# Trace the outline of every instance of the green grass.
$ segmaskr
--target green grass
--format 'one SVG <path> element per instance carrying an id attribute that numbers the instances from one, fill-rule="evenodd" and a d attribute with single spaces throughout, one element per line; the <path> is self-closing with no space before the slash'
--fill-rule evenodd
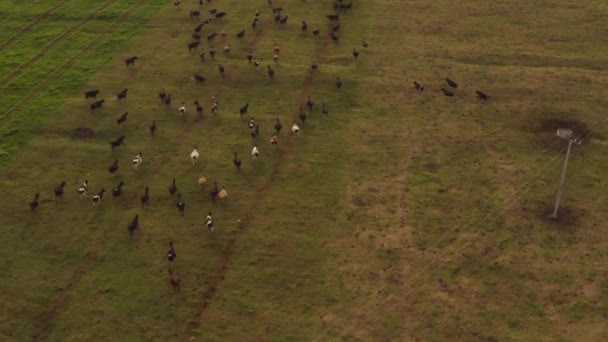
<path id="1" fill-rule="evenodd" d="M 1 251 L 0 336 L 10 340 L 30 339 L 38 333 L 45 340 L 186 340 L 193 336 L 205 341 L 294 340 L 548 340 L 605 340 L 608 300 L 604 224 L 608 210 L 605 108 L 608 44 L 602 30 L 608 11 L 603 3 L 580 4 L 567 1 L 491 4 L 476 0 L 468 3 L 411 1 L 356 1 L 352 12 L 342 16 L 339 45 L 327 40 L 329 4 L 316 1 L 282 1 L 290 20 L 286 28 L 273 24 L 265 1 L 219 1 L 214 6 L 230 14 L 221 22 L 204 29 L 203 34 L 223 30 L 230 35 L 217 43 L 217 60 L 200 63 L 197 53 L 188 54 L 186 47 L 196 20 L 187 18 L 196 1 L 184 1 L 181 7 L 155 0 L 137 7 L 126 21 L 101 39 L 96 46 L 55 77 L 52 72 L 110 26 L 133 1 L 115 3 L 26 68 L 0 95 L 0 186 L 3 190 L 0 226 L 5 247 Z M 89 3 L 73 0 L 20 37 L 18 42 L 0 52 L 5 72 L 29 60 L 39 50 L 41 37 L 52 39 L 93 12 Z M 566 146 L 552 135 L 559 125 L 574 126 L 576 134 L 595 132 L 583 145 L 574 146 L 559 221 L 548 220 Z M 13 23 L 0 39 L 9 37 L 55 3 L 40 1 L 29 7 L 13 3 L 0 5 Z M 247 102 L 262 131 L 258 144 L 263 156 L 255 163 L 250 158 L 252 139 L 237 109 Z M 169 240 L 175 240 L 182 291 L 175 295 L 168 285 L 165 252 Z M 215 206 L 195 182 L 202 175 L 226 187 L 230 198 Z M 126 184 L 123 197 L 92 209 L 90 196 L 102 187 L 109 191 L 122 179 Z M 317 106 L 297 138 L 287 132 L 309 94 Z M 91 113 L 81 91 L 97 87 L 107 102 L 101 111 Z M 186 216 L 180 218 L 167 190 L 173 177 L 187 204 Z M 269 81 L 265 69 L 272 57 L 274 41 L 282 47 L 275 81 Z M 455 98 L 446 98 L 438 91 L 447 75 L 460 83 Z M 268 143 L 276 116 L 284 125 L 277 152 Z M 248 24 L 257 8 L 262 10 L 261 37 L 257 43 Z M 323 31 L 319 40 L 299 33 L 300 19 Z M 64 179 L 67 183 L 65 201 L 54 204 L 51 189 Z M 202 230 L 202 219 L 212 210 L 218 228 L 212 235 Z M 125 228 L 135 214 L 140 214 L 141 231 L 130 239 Z M 89 199 L 79 200 L 75 190 L 85 178 L 91 183 Z M 151 206 L 141 210 L 138 197 L 147 184 L 151 189 Z M 43 195 L 38 213 L 29 213 L 27 203 L 36 191 Z M 160 87 L 174 95 L 170 109 L 156 101 Z M 204 313 L 198 311 L 212 281 L 220 279 Z M 72 131 L 80 126 L 95 130 L 92 139 L 73 138 Z M 250 49 L 263 61 L 259 72 L 243 58 Z M 111 154 L 107 142 L 126 134 L 126 144 Z M 192 101 L 199 100 L 205 108 L 205 119 L 196 121 Z M 113 178 L 105 171 L 115 157 L 120 161 L 119 175 Z M 195 145 L 201 153 L 200 163 L 193 167 L 187 156 Z M 128 161 L 141 151 L 145 162 L 136 172 Z M 221 110 L 215 118 L 210 113 L 211 96 L 218 96 Z M 233 151 L 243 158 L 243 170 L 237 174 L 232 163 Z M 195 85 L 190 76 L 197 71 L 208 77 L 205 85 Z M 119 104 L 112 95 L 128 86 L 128 100 Z M 124 57 L 140 55 L 135 68 L 125 70 Z M 473 94 L 479 88 L 492 97 L 482 105 Z M 179 103 L 185 102 L 189 112 L 183 120 L 176 114 Z M 119 129 L 114 120 L 128 110 L 127 125 Z M 147 127 L 154 118 L 160 130 L 152 139 Z M 425 93 L 414 92 L 412 81 L 426 82 Z M 321 68 L 309 79 L 309 65 L 317 61 Z M 236 42 L 233 35 L 245 27 L 245 41 Z M 329 118 L 321 118 L 320 103 L 328 104 Z M 226 80 L 218 74 L 217 62 L 226 66 Z M 345 86 L 337 92 L 334 77 L 341 76 Z M 220 50 L 229 41 L 233 49 L 227 57 Z M 357 62 L 351 56 L 353 46 L 362 52 Z M 369 49 L 360 48 L 361 38 L 371 43 Z"/>

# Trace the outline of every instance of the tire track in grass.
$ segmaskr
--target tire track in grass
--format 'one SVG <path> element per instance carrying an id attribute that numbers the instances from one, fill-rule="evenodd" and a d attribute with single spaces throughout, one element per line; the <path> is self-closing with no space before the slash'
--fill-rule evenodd
<path id="1" fill-rule="evenodd" d="M 103 233 L 91 241 L 99 241 L 93 248 L 91 252 L 87 253 L 84 258 L 84 262 L 76 269 L 65 287 L 53 298 L 48 301 L 48 305 L 45 311 L 41 312 L 35 319 L 36 332 L 32 336 L 32 341 L 41 341 L 48 337 L 52 330 L 52 326 L 61 310 L 68 304 L 70 295 L 72 291 L 80 282 L 82 278 L 90 268 L 90 266 L 96 259 L 105 246 L 103 238 Z M 106 31 L 99 35 L 93 40 L 82 50 L 63 65 L 59 74 L 46 82 L 42 89 L 46 88 L 50 84 L 57 79 L 74 64 L 76 60 L 99 45 L 101 39 L 113 33 L 121 24 L 125 23 L 127 18 L 132 14 L 132 10 L 142 4 L 136 3 L 130 7 L 115 21 L 110 25 Z M 153 2 L 155 0 L 148 0 L 142 9 Z"/>
<path id="2" fill-rule="evenodd" d="M 64 41 L 80 30 L 85 25 L 98 16 L 100 12 L 104 10 L 115 2 L 111 0 L 95 10 L 75 25 L 63 31 L 49 43 L 43 47 L 32 57 L 19 65 L 3 77 L 0 81 L 0 90 L 4 90 L 23 74 L 23 73 L 27 71 L 30 66 L 45 56 L 45 54 L 53 49 L 60 43 Z"/>
<path id="3" fill-rule="evenodd" d="M 292 136 L 291 140 L 286 138 L 285 149 L 275 160 L 269 176 L 261 187 L 256 191 L 255 200 L 237 226 L 236 232 L 229 240 L 223 252 L 221 253 L 219 269 L 210 280 L 200 302 L 199 303 L 194 317 L 189 323 L 184 336 L 183 340 L 190 341 L 196 337 L 192 333 L 203 324 L 204 318 L 206 312 L 215 297 L 220 286 L 225 277 L 241 237 L 249 228 L 260 205 L 272 190 L 272 186 L 282 167 L 287 156 L 291 154 L 295 140 Z M 313 78 L 318 73 L 309 71 L 306 75 L 303 81 L 298 103 L 302 103 L 311 90 Z M 314 54 L 312 62 L 320 64 L 327 56 L 327 51 L 331 41 L 328 35 Z"/>
<path id="4" fill-rule="evenodd" d="M 18 32 L 12 36 L 7 39 L 7 40 L 0 44 L 0 51 L 1 51 L 13 44 L 18 38 L 30 31 L 34 27 L 38 24 L 43 21 L 51 15 L 54 12 L 62 7 L 66 4 L 72 0 L 63 0 L 50 9 L 45 12 L 41 14 L 33 20 Z"/>

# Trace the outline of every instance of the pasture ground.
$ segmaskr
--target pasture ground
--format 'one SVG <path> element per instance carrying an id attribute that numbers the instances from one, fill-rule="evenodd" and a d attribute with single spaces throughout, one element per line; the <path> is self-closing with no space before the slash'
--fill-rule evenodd
<path id="1" fill-rule="evenodd" d="M 1 231 L 0 337 L 10 340 L 202 340 L 206 341 L 325 340 L 443 340 L 484 341 L 533 340 L 598 341 L 607 339 L 608 292 L 606 236 L 608 146 L 606 142 L 608 83 L 607 6 L 601 2 L 543 1 L 439 1 L 354 0 L 354 10 L 342 16 L 339 43 L 330 42 L 325 15 L 331 13 L 330 1 L 276 1 L 290 18 L 286 28 L 273 23 L 266 1 L 212 0 L 213 6 L 230 13 L 222 22 L 203 29 L 229 32 L 227 40 L 218 42 L 218 61 L 199 62 L 198 54 L 185 49 L 196 20 L 187 18 L 196 1 L 183 0 L 180 8 L 161 0 L 105 2 L 39 0 L 29 3 L 5 1 L 0 4 L 0 75 Z M 574 147 L 559 220 L 548 220 L 566 144 L 554 137 L 555 129 L 564 125 L 586 140 Z M 91 183 L 90 196 L 103 187 L 109 191 L 122 179 L 126 184 L 123 197 L 92 209 L 90 199 L 80 201 L 75 190 L 85 178 Z M 258 144 L 263 156 L 255 163 L 248 157 L 253 142 L 237 111 L 246 101 L 262 129 Z M 214 205 L 195 183 L 201 174 L 227 188 L 229 201 Z M 182 281 L 182 291 L 175 295 L 167 283 L 167 241 L 174 240 L 178 256 L 175 268 Z M 317 105 L 298 138 L 286 133 L 309 94 Z M 101 111 L 91 113 L 81 91 L 98 86 L 107 102 Z M 180 218 L 167 190 L 173 177 L 186 202 L 186 215 Z M 265 74 L 275 40 L 282 48 L 274 82 Z M 277 152 L 268 143 L 275 117 L 280 117 L 284 127 Z M 448 75 L 460 83 L 454 98 L 444 97 L 439 90 Z M 323 32 L 318 40 L 300 33 L 299 21 L 305 19 Z M 54 203 L 51 191 L 62 179 L 67 181 L 65 201 Z M 218 228 L 212 235 L 202 230 L 202 218 L 212 210 Z M 135 214 L 140 214 L 141 230 L 131 239 L 125 227 Z M 243 56 L 251 49 L 263 61 L 260 72 L 248 64 Z M 170 109 L 156 101 L 161 86 L 174 95 Z M 141 210 L 138 197 L 146 185 L 151 187 L 151 205 Z M 42 204 L 35 215 L 26 206 L 35 192 L 42 193 Z M 107 141 L 126 134 L 126 144 L 111 154 Z M 129 161 L 141 150 L 145 160 L 140 170 L 131 170 Z M 194 145 L 199 147 L 202 159 L 194 168 L 187 157 Z M 249 23 L 258 7 L 262 12 L 258 33 L 252 33 Z M 206 109 L 205 118 L 198 122 L 192 102 L 198 98 Z M 115 157 L 120 160 L 119 174 L 111 178 L 105 170 Z M 244 163 L 241 174 L 232 166 L 232 153 L 238 151 Z M 122 59 L 135 54 L 141 57 L 134 68 L 126 70 Z M 218 96 L 221 108 L 216 118 L 210 114 L 211 96 Z M 128 99 L 120 104 L 111 95 L 128 86 Z M 114 120 L 125 111 L 130 112 L 126 126 L 119 129 Z M 190 78 L 195 71 L 208 77 L 205 85 L 196 85 Z M 473 95 L 478 88 L 492 97 L 482 104 Z M 182 100 L 190 110 L 183 120 L 176 113 Z M 423 94 L 413 91 L 414 79 L 427 84 Z M 156 118 L 158 134 L 151 139 L 147 126 Z M 237 43 L 233 35 L 245 27 L 246 39 Z M 320 103 L 328 104 L 329 118 L 320 116 Z M 311 77 L 308 65 L 318 61 L 320 69 Z M 217 73 L 217 62 L 226 66 L 225 80 Z M 342 90 L 334 89 L 336 75 L 345 82 Z M 233 45 L 228 57 L 220 50 L 226 42 Z M 350 55 L 354 46 L 362 53 L 357 62 Z"/>

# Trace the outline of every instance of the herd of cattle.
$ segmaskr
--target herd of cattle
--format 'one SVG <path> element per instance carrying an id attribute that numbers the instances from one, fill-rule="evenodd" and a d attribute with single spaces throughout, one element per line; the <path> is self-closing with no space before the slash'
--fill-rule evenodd
<path id="1" fill-rule="evenodd" d="M 213 8 L 208 11 L 212 16 L 204 19 L 194 27 L 191 42 L 187 44 L 188 51 L 199 48 L 203 30 L 208 26 L 210 31 L 207 35 L 208 51 L 200 50 L 200 60 L 205 63 L 207 52 L 211 61 L 216 59 L 215 46 L 219 36 L 225 38 L 229 35 L 225 31 L 217 32 L 212 29 L 214 23 L 221 23 L 224 17 L 228 16 L 227 12 Z M 326 15 L 329 24 L 329 38 L 338 44 L 341 25 L 340 16 L 353 9 L 353 1 L 336 0 L 332 2 L 334 13 Z M 306 101 L 299 109 L 298 117 L 291 126 L 291 133 L 295 135 L 301 134 L 299 123 L 304 124 L 316 105 L 309 95 Z M 247 124 L 254 142 L 250 153 L 254 160 L 261 156 L 256 140 L 259 135 L 260 127 L 254 118 L 250 118 Z M 173 179 L 168 188 L 169 196 L 176 198 L 175 205 L 180 215 L 184 215 L 186 204 Z M 272 16 L 276 25 L 286 25 L 289 18 L 282 7 L 274 6 L 272 0 L 267 1 L 272 12 Z M 94 99 L 89 105 L 91 111 L 99 110 L 104 104 L 106 99 L 97 99 L 100 93 L 98 89 L 84 91 L 85 99 Z M 216 203 L 216 198 L 226 200 L 228 196 L 226 189 L 214 182 L 208 191 L 212 202 Z M 283 127 L 278 117 L 274 121 L 274 133 L 270 139 L 273 151 L 278 144 L 278 138 Z M 454 80 L 447 78 L 447 86 L 440 88 L 445 96 L 453 97 L 458 86 Z M 64 197 L 66 182 L 62 181 L 53 189 L 55 200 L 60 201 Z M 92 197 L 93 206 L 98 206 L 103 202 L 106 191 L 102 186 Z M 244 56 L 244 61 L 259 69 L 261 62 L 254 54 L 253 50 Z M 161 88 L 158 94 L 159 100 L 167 106 L 171 107 L 172 95 Z M 129 234 L 133 235 L 139 228 L 139 214 L 135 216 L 127 225 Z M 172 267 L 169 267 L 170 283 L 178 291 L 181 282 Z M 75 192 L 82 198 L 86 197 L 89 191 L 89 181 L 85 180 Z M 214 231 L 214 220 L 210 211 L 203 220 L 203 224 L 209 232 Z M 143 164 L 144 153 L 139 152 L 131 161 L 132 168 L 137 169 Z M 150 200 L 149 186 L 146 186 L 140 197 L 142 207 L 146 207 Z M 120 198 L 123 192 L 124 180 L 111 189 L 113 198 Z M 122 135 L 109 143 L 112 151 L 124 144 L 126 136 Z M 167 253 L 168 262 L 172 265 L 177 255 L 172 240 Z M 113 177 L 119 169 L 119 159 L 113 159 L 107 170 Z M 40 193 L 36 193 L 29 205 L 32 212 L 36 211 L 40 204 Z M 258 29 L 261 12 L 257 10 L 251 23 L 252 31 Z M 280 46 L 275 42 L 273 49 L 273 62 L 278 63 L 280 59 Z M 129 88 L 124 88 L 116 94 L 117 101 L 126 101 Z M 242 162 L 237 153 L 232 151 L 234 166 L 238 172 L 241 168 Z M 124 60 L 127 69 L 136 65 L 139 56 L 133 56 Z M 197 99 L 194 103 L 198 117 L 202 119 L 205 111 Z M 204 75 L 195 72 L 192 80 L 198 84 L 203 83 L 207 80 Z M 128 119 L 128 111 L 116 118 L 118 126 L 124 125 Z M 216 116 L 219 110 L 219 100 L 214 97 L 210 110 Z M 198 150 L 195 146 L 189 156 L 194 165 L 200 156 Z M 249 102 L 238 109 L 241 119 L 248 114 Z M 157 123 L 154 119 L 149 126 L 149 134 L 155 136 L 157 129 Z M 414 89 L 420 92 L 425 91 L 425 86 L 422 82 L 414 81 Z M 308 32 L 309 27 L 307 20 L 302 20 L 299 30 L 303 33 Z M 271 81 L 275 76 L 275 69 L 270 65 L 266 65 L 267 73 Z M 189 17 L 200 19 L 201 9 L 189 11 Z M 184 115 L 187 111 L 185 103 L 181 103 L 177 111 L 178 115 Z M 198 187 L 206 187 L 207 180 L 204 175 L 198 178 Z M 481 101 L 487 101 L 490 97 L 481 91 L 475 91 Z M 235 32 L 235 37 L 238 41 L 246 36 L 246 30 Z M 335 87 L 338 91 L 344 86 L 340 77 L 336 77 Z M 321 114 L 326 117 L 330 114 L 324 102 L 321 106 Z M 312 37 L 319 37 L 321 29 L 317 27 L 311 30 Z M 354 47 L 351 54 L 356 61 L 359 57 L 360 52 Z M 218 66 L 219 73 L 224 77 L 225 67 L 221 62 Z M 310 67 L 310 72 L 315 72 L 319 66 L 315 61 Z M 208 4 L 213 0 L 199 0 L 199 7 Z M 225 54 L 229 53 L 232 44 L 226 44 L 223 49 Z M 368 48 L 369 44 L 364 39 L 361 44 L 364 49 Z M 180 0 L 174 0 L 174 6 L 181 6 Z"/>

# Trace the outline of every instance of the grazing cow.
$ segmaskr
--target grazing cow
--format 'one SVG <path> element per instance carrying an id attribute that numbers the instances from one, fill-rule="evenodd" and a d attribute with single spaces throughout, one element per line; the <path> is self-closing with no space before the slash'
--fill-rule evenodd
<path id="1" fill-rule="evenodd" d="M 420 92 L 424 91 L 424 86 L 425 88 L 424 84 L 420 83 L 419 83 L 416 81 L 414 81 L 415 89 Z"/>
<path id="2" fill-rule="evenodd" d="M 186 204 L 185 203 L 182 199 L 182 197 L 181 193 L 178 193 L 178 197 L 177 201 L 176 206 L 178 209 L 180 216 L 183 216 L 185 211 Z"/>
<path id="3" fill-rule="evenodd" d="M 105 191 L 106 190 L 102 188 L 99 193 L 98 193 L 92 197 L 93 206 L 96 206 L 102 203 Z"/>
<path id="4" fill-rule="evenodd" d="M 320 29 L 318 28 L 314 29 L 312 32 L 313 36 L 318 37 L 320 33 Z"/>
<path id="5" fill-rule="evenodd" d="M 362 45 L 364 48 L 368 48 L 369 44 L 364 40 L 362 40 Z"/>
<path id="6" fill-rule="evenodd" d="M 207 229 L 207 231 L 212 232 L 214 229 L 214 224 L 212 216 L 211 217 L 212 213 L 210 211 L 204 221 L 204 224 Z"/>
<path id="7" fill-rule="evenodd" d="M 219 107 L 219 103 L 216 99 L 212 105 L 211 110 L 214 115 L 216 115 L 218 111 Z"/>
<path id="8" fill-rule="evenodd" d="M 240 171 L 241 163 L 242 163 L 238 156 L 236 152 L 234 152 L 234 156 L 233 163 L 235 166 L 237 170 L 237 172 Z"/>
<path id="9" fill-rule="evenodd" d="M 125 62 L 127 67 L 131 65 L 134 65 L 136 60 L 140 58 L 137 56 L 132 56 L 134 57 L 130 57 L 126 59 L 125 58 Z"/>
<path id="10" fill-rule="evenodd" d="M 224 187 L 222 185 L 220 192 L 219 191 L 218 196 L 221 201 L 225 201 L 228 197 L 228 194 Z"/>
<path id="11" fill-rule="evenodd" d="M 138 219 L 138 215 L 135 215 L 134 219 L 129 223 L 128 228 L 129 234 L 131 237 L 137 228 L 138 230 L 139 224 Z"/>
<path id="12" fill-rule="evenodd" d="M 165 92 L 164 88 L 160 88 L 162 89 L 160 90 L 158 96 L 161 101 L 165 99 L 167 95 L 166 90 Z"/>
<path id="13" fill-rule="evenodd" d="M 328 115 L 328 111 L 325 104 L 322 104 L 322 113 L 326 118 Z"/>
<path id="14" fill-rule="evenodd" d="M 192 39 L 194 39 L 196 41 L 200 41 L 201 37 L 201 34 L 198 32 L 194 32 L 192 35 Z"/>
<path id="15" fill-rule="evenodd" d="M 314 64 L 311 64 L 311 72 L 318 69 L 318 65 L 316 63 L 312 63 Z"/>
<path id="16" fill-rule="evenodd" d="M 272 79 L 274 78 L 274 71 L 270 65 L 267 66 L 268 70 L 267 72 L 271 80 Z"/>
<path id="17" fill-rule="evenodd" d="M 149 188 L 150 187 L 146 186 L 144 192 L 144 194 L 140 196 L 140 199 L 142 207 L 144 207 L 148 205 L 149 203 Z"/>
<path id="18" fill-rule="evenodd" d="M 100 91 L 96 89 L 94 90 L 85 91 L 84 96 L 85 94 L 85 99 L 92 98 L 96 98 Z"/>
<path id="19" fill-rule="evenodd" d="M 288 16 L 287 16 L 283 17 L 283 18 L 279 20 L 280 24 L 286 24 L 288 19 Z"/>
<path id="20" fill-rule="evenodd" d="M 258 59 L 256 58 L 255 57 L 253 64 L 254 62 L 254 65 L 257 71 L 258 70 L 259 70 L 260 63 Z"/>
<path id="21" fill-rule="evenodd" d="M 88 180 L 85 180 L 80 188 L 77 189 L 78 193 L 81 198 L 86 197 L 88 190 Z"/>
<path id="22" fill-rule="evenodd" d="M 331 14 L 326 16 L 329 20 L 334 21 L 340 20 L 339 19 L 339 15 L 337 14 Z"/>
<path id="23" fill-rule="evenodd" d="M 483 101 L 487 101 L 489 98 L 489 96 L 482 92 L 477 90 L 476 93 L 477 97 L 481 100 Z"/>
<path id="24" fill-rule="evenodd" d="M 336 24 L 338 25 L 332 27 L 332 32 L 336 32 L 339 31 L 340 27 L 340 24 Z"/>
<path id="25" fill-rule="evenodd" d="M 182 103 L 178 110 L 181 116 L 183 116 L 186 112 L 185 102 L 184 104 L 182 101 Z"/>
<path id="26" fill-rule="evenodd" d="M 66 184 L 65 180 L 64 182 L 63 180 L 59 185 L 54 188 L 55 200 L 61 199 L 62 201 L 64 193 L 64 188 Z"/>
<path id="27" fill-rule="evenodd" d="M 208 11 L 210 12 L 208 13 L 212 14 L 216 14 L 217 13 L 217 9 L 214 8 Z"/>
<path id="28" fill-rule="evenodd" d="M 142 164 L 143 160 L 142 158 L 143 154 L 140 152 L 139 152 L 132 161 L 132 164 L 134 169 L 138 169 L 138 167 Z"/>
<path id="29" fill-rule="evenodd" d="M 252 117 L 251 116 L 249 123 L 248 122 L 248 127 L 250 130 L 254 128 L 255 128 L 256 124 L 255 119 Z"/>
<path id="30" fill-rule="evenodd" d="M 169 249 L 167 252 L 167 259 L 171 265 L 173 264 L 177 256 L 173 245 L 173 241 L 170 241 L 169 245 Z"/>
<path id="31" fill-rule="evenodd" d="M 231 44 L 227 44 L 224 48 L 224 52 L 226 55 L 230 52 L 231 46 Z"/>
<path id="32" fill-rule="evenodd" d="M 167 94 L 167 95 L 164 100 L 164 101 L 166 105 L 170 105 L 171 103 L 171 94 Z"/>
<path id="33" fill-rule="evenodd" d="M 178 275 L 171 269 L 168 270 L 169 276 L 169 281 L 171 285 L 176 292 L 179 292 L 180 290 L 180 285 L 181 281 Z"/>
<path id="34" fill-rule="evenodd" d="M 352 53 L 354 58 L 357 59 L 358 59 L 359 53 L 355 48 L 353 48 L 353 52 Z"/>
<path id="35" fill-rule="evenodd" d="M 241 31 L 236 34 L 236 38 L 239 39 L 244 38 L 245 34 L 245 30 L 243 30 Z"/>
<path id="36" fill-rule="evenodd" d="M 121 126 L 126 122 L 128 114 L 128 112 L 126 112 L 120 116 L 116 121 L 119 126 Z"/>
<path id="37" fill-rule="evenodd" d="M 124 183 L 122 180 L 117 186 L 113 188 L 112 195 L 114 199 L 116 199 L 120 197 L 122 193 L 122 188 L 124 184 Z"/>
<path id="38" fill-rule="evenodd" d="M 275 63 L 278 64 L 280 58 L 278 54 L 274 54 L 272 58 Z"/>
<path id="39" fill-rule="evenodd" d="M 118 160 L 116 159 L 108 168 L 108 172 L 113 176 L 118 170 Z"/>
<path id="40" fill-rule="evenodd" d="M 248 111 L 249 103 L 246 103 L 245 105 L 240 108 L 240 117 L 242 117 L 248 113 Z"/>
<path id="41" fill-rule="evenodd" d="M 216 52 L 214 48 L 212 46 L 209 50 L 209 54 L 210 54 L 212 60 L 214 60 L 214 59 Z"/>
<path id="42" fill-rule="evenodd" d="M 258 18 L 256 18 L 252 21 L 251 26 L 254 31 L 255 30 L 257 25 Z"/>
<path id="43" fill-rule="evenodd" d="M 282 125 L 279 119 L 280 118 L 276 118 L 275 122 L 274 127 L 276 134 L 279 134 L 282 128 Z"/>
<path id="44" fill-rule="evenodd" d="M 203 83 L 205 81 L 205 77 L 204 76 L 197 73 L 196 72 L 193 76 L 195 81 L 199 83 Z"/>
<path id="45" fill-rule="evenodd" d="M 189 53 L 190 52 L 192 51 L 190 50 L 197 48 L 199 46 L 200 42 L 199 41 L 195 41 L 193 42 L 192 42 L 187 45 Z"/>
<path id="46" fill-rule="evenodd" d="M 207 35 L 207 40 L 209 41 L 213 41 L 216 37 L 219 34 L 215 33 L 211 33 Z"/>
<path id="47" fill-rule="evenodd" d="M 194 148 L 190 155 L 191 160 L 193 165 L 195 165 L 197 162 L 200 156 L 199 151 L 198 153 L 197 147 L 194 147 Z"/>
<path id="48" fill-rule="evenodd" d="M 307 118 L 307 114 L 306 113 L 302 108 L 303 107 L 300 107 L 299 112 L 299 117 L 302 123 L 303 124 L 304 124 Z"/>
<path id="49" fill-rule="evenodd" d="M 196 106 L 196 110 L 198 114 L 199 118 L 203 118 L 203 116 L 204 108 L 200 105 L 198 101 L 194 101 L 194 105 Z"/>
<path id="50" fill-rule="evenodd" d="M 207 180 L 205 176 L 206 175 L 202 175 L 198 180 L 197 182 L 200 187 L 202 187 L 206 185 L 207 184 Z"/>
<path id="51" fill-rule="evenodd" d="M 308 25 L 306 21 L 302 21 L 302 23 L 301 28 L 302 32 L 306 32 L 306 31 L 308 27 Z"/>
<path id="52" fill-rule="evenodd" d="M 29 203 L 30 209 L 33 213 L 38 208 L 39 204 L 39 200 L 40 194 L 38 193 L 36 193 L 32 201 Z"/>
<path id="53" fill-rule="evenodd" d="M 339 39 L 339 37 L 334 33 L 336 32 L 331 32 L 330 35 L 332 40 L 337 43 Z"/>
<path id="54" fill-rule="evenodd" d="M 308 94 L 307 99 L 306 105 L 309 110 L 310 111 L 312 112 L 314 104 L 310 96 Z"/>
<path id="55" fill-rule="evenodd" d="M 292 133 L 296 135 L 299 135 L 300 129 L 296 122 L 294 122 L 292 126 Z"/>
<path id="56" fill-rule="evenodd" d="M 211 188 L 209 193 L 213 203 L 215 203 L 217 195 L 219 194 L 219 190 L 218 187 L 217 182 L 214 182 L 214 184 L 212 188 Z"/>
<path id="57" fill-rule="evenodd" d="M 458 84 L 452 80 L 448 78 L 446 78 L 446 81 L 449 86 L 455 89 L 458 88 Z"/>
<path id="58" fill-rule="evenodd" d="M 225 12 L 219 12 L 215 14 L 216 19 L 220 19 L 226 16 L 228 14 Z"/>
<path id="59" fill-rule="evenodd" d="M 117 172 L 119 167 L 118 166 L 118 159 L 115 159 L 113 163 L 108 167 L 108 171 L 112 176 Z M 84 191 L 85 189 L 85 193 L 86 192 L 86 188 L 85 187 Z"/>
<path id="60" fill-rule="evenodd" d="M 196 10 L 197 11 L 190 11 L 190 17 L 192 18 L 196 17 L 197 19 L 200 15 L 200 11 Z"/>
<path id="61" fill-rule="evenodd" d="M 199 56 L 199 57 L 202 63 L 205 59 L 205 50 L 203 49 L 201 49 Z"/>
<path id="62" fill-rule="evenodd" d="M 122 136 L 120 137 L 114 141 L 108 143 L 111 145 L 111 149 L 112 151 L 116 148 L 122 145 L 124 141 L 125 137 L 126 136 Z"/>
<path id="63" fill-rule="evenodd" d="M 450 90 L 445 88 L 441 88 L 441 90 L 445 96 L 449 97 L 453 97 L 454 96 L 454 92 Z"/>
<path id="64" fill-rule="evenodd" d="M 336 81 L 336 85 L 337 89 L 340 89 L 341 88 L 343 84 L 339 76 L 338 78 L 337 76 Z"/>
<path id="65" fill-rule="evenodd" d="M 106 101 L 103 99 L 96 101 L 90 105 L 91 110 L 93 110 L 101 108 L 103 104 Z"/>
<path id="66" fill-rule="evenodd" d="M 154 135 L 157 129 L 156 122 L 156 120 L 153 120 L 152 124 L 150 125 L 149 130 L 151 135 Z"/>
<path id="67" fill-rule="evenodd" d="M 278 145 L 278 137 L 276 133 L 274 134 L 273 135 L 270 140 L 271 146 L 272 144 L 273 152 L 276 148 L 277 143 Z"/>
<path id="68" fill-rule="evenodd" d="M 126 88 L 124 89 L 120 92 L 117 94 L 117 98 L 118 100 L 122 100 L 126 99 L 128 89 Z"/>
<path id="69" fill-rule="evenodd" d="M 260 154 L 260 153 L 257 147 L 257 143 L 256 145 L 255 143 L 252 149 L 251 154 L 254 160 L 257 160 L 259 158 Z"/>
<path id="70" fill-rule="evenodd" d="M 169 192 L 172 197 L 174 196 L 174 195 L 177 191 L 176 183 L 175 178 L 172 181 L 172 183 L 170 187 L 169 188 Z"/>
<path id="71" fill-rule="evenodd" d="M 225 68 L 224 67 L 222 64 L 218 64 L 218 69 L 222 77 L 224 77 Z"/>
<path id="72" fill-rule="evenodd" d="M 254 56 L 250 53 L 246 55 L 246 57 L 249 63 L 251 64 L 253 57 Z"/>

